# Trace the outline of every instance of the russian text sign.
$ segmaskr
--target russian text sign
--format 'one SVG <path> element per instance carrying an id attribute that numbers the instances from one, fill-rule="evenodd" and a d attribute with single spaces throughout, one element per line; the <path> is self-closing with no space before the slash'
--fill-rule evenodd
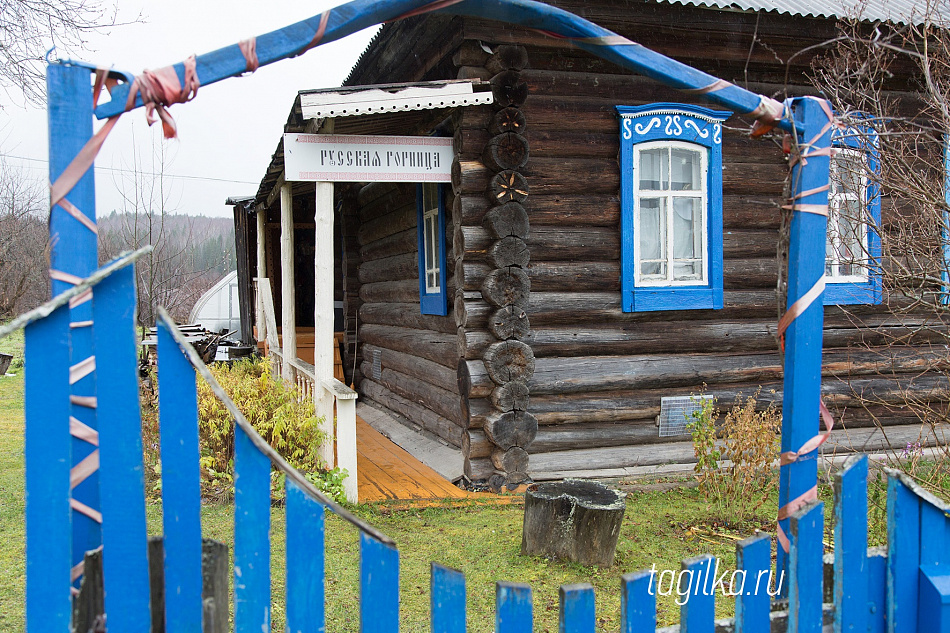
<path id="1" fill-rule="evenodd" d="M 440 137 L 373 136 L 309 134 L 284 134 L 285 181 L 394 182 L 450 182 L 453 157 L 452 138 Z"/>

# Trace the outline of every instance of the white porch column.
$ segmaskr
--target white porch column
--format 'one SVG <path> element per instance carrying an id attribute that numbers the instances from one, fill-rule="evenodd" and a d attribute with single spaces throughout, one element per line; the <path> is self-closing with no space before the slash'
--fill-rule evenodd
<path id="1" fill-rule="evenodd" d="M 324 420 L 323 429 L 329 439 L 321 448 L 321 454 L 329 468 L 334 465 L 333 453 L 334 421 L 333 415 L 334 395 L 323 386 L 333 379 L 334 311 L 334 262 L 333 239 L 334 215 L 334 184 L 330 182 L 316 182 L 315 187 L 315 232 L 314 369 L 317 387 L 314 391 L 315 414 Z"/>
<path id="2" fill-rule="evenodd" d="M 294 228 L 291 183 L 281 185 L 280 193 L 281 257 L 281 292 L 282 308 L 281 312 L 282 336 L 282 353 L 283 357 L 282 374 L 283 378 L 293 382 L 294 376 L 290 360 L 297 358 L 296 339 L 295 294 L 294 263 L 294 243 L 293 232 Z"/>
<path id="3" fill-rule="evenodd" d="M 267 277 L 265 244 L 266 218 L 266 207 L 259 206 L 256 213 L 257 229 L 257 275 L 255 288 L 256 308 L 257 342 L 266 341 L 266 321 L 263 302 L 262 302 L 259 279 Z"/>

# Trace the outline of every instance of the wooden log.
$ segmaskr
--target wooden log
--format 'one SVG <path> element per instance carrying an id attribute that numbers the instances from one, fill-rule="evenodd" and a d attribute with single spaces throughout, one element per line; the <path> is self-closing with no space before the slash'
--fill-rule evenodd
<path id="1" fill-rule="evenodd" d="M 506 450 L 516 446 L 524 448 L 530 445 L 538 431 L 537 420 L 529 413 L 522 411 L 511 411 L 488 416 L 483 428 L 486 435 L 496 447 Z"/>
<path id="2" fill-rule="evenodd" d="M 506 450 L 498 449 L 493 450 L 491 454 L 491 460 L 496 469 L 506 472 L 526 472 L 528 468 L 529 457 L 527 451 L 520 447 L 516 446 Z"/>
<path id="3" fill-rule="evenodd" d="M 451 445 L 458 448 L 461 442 L 461 432 L 462 428 L 453 421 L 446 418 L 426 407 L 393 393 L 383 385 L 365 376 L 360 385 L 360 392 L 363 398 L 371 401 L 419 425 L 426 430 L 435 434 Z"/>
<path id="4" fill-rule="evenodd" d="M 459 268 L 463 273 L 463 289 L 480 289 L 485 300 L 498 307 L 503 307 L 507 305 L 515 305 L 526 306 L 530 297 L 531 285 L 528 275 L 523 269 L 519 268 L 490 269 L 486 266 L 483 268 L 473 263 L 464 263 Z M 478 276 L 478 281 L 470 284 L 468 274 L 470 270 Z"/>
<path id="5" fill-rule="evenodd" d="M 390 186 L 381 190 L 381 194 L 365 204 L 359 205 L 357 215 L 358 223 L 356 229 L 361 224 L 383 217 L 394 211 L 403 207 L 415 205 L 415 185 L 407 183 L 378 183 Z"/>
<path id="6" fill-rule="evenodd" d="M 468 360 L 460 358 L 457 365 L 457 374 L 459 386 L 459 392 L 461 396 L 470 398 L 469 405 L 473 406 L 478 399 L 488 398 L 496 386 L 494 382 L 489 378 L 487 370 L 482 360 Z"/>
<path id="7" fill-rule="evenodd" d="M 620 212 L 619 190 L 603 194 L 590 193 L 585 195 L 577 194 L 532 195 L 524 204 L 533 228 L 544 225 L 551 226 L 576 228 L 586 226 L 599 226 L 608 227 L 619 234 Z"/>
<path id="8" fill-rule="evenodd" d="M 526 311 L 521 307 L 514 305 L 509 305 L 495 311 L 489 319 L 489 331 L 496 337 L 501 340 L 512 339 L 524 340 L 530 334 L 530 323 Z"/>
<path id="9" fill-rule="evenodd" d="M 416 355 L 399 352 L 374 345 L 364 344 L 362 350 L 364 359 L 375 359 L 374 353 L 379 354 L 381 368 L 391 368 L 403 374 L 412 376 L 452 393 L 457 393 L 458 386 L 457 373 L 441 364 L 422 358 Z"/>
<path id="10" fill-rule="evenodd" d="M 513 340 L 497 342 L 486 350 L 484 360 L 489 376 L 496 384 L 501 385 L 514 380 L 529 380 L 535 371 L 535 360 L 533 352 L 529 346 L 522 342 Z"/>
<path id="11" fill-rule="evenodd" d="M 452 59 L 455 66 L 484 66 L 486 62 L 492 54 L 491 49 L 480 42 L 469 40 L 465 40 L 455 52 Z"/>
<path id="12" fill-rule="evenodd" d="M 520 108 L 514 107 L 505 107 L 495 113 L 492 117 L 487 129 L 488 134 L 492 136 L 504 133 L 515 133 L 524 135 L 527 128 L 524 112 Z M 481 143 L 485 144 L 488 140 L 487 135 Z M 465 132 L 464 128 L 459 128 L 459 132 Z"/>
<path id="13" fill-rule="evenodd" d="M 476 429 L 469 429 L 461 432 L 461 449 L 464 457 L 471 459 L 490 457 L 494 447 L 483 431 Z"/>
<path id="14" fill-rule="evenodd" d="M 482 223 L 489 237 L 496 239 L 501 239 L 511 236 L 525 240 L 529 234 L 529 222 L 527 213 L 522 205 L 516 202 L 509 202 L 490 209 L 485 215 Z"/>
<path id="15" fill-rule="evenodd" d="M 364 284 L 414 279 L 418 280 L 418 253 L 406 253 L 376 260 L 364 261 L 359 267 L 358 276 L 360 283 Z"/>
<path id="16" fill-rule="evenodd" d="M 533 261 L 600 261 L 620 259 L 620 234 L 615 227 L 567 227 L 536 226 L 525 240 Z M 464 242 L 466 255 L 474 259 L 486 259 L 493 240 L 492 231 L 476 227 L 465 226 L 460 228 L 461 238 Z M 775 238 L 770 243 L 771 253 L 775 252 Z M 486 216 L 486 225 L 494 209 Z M 746 247 L 736 245 L 737 249 Z"/>
<path id="17" fill-rule="evenodd" d="M 774 230 L 761 230 L 753 229 L 747 230 L 732 229 L 723 231 L 723 259 L 752 258 L 760 259 L 775 258 L 779 237 L 778 232 Z"/>
<path id="18" fill-rule="evenodd" d="M 513 132 L 504 132 L 491 138 L 485 146 L 482 157 L 485 165 L 494 171 L 515 170 L 521 169 L 528 161 L 530 153 L 528 143 L 524 136 Z"/>
<path id="19" fill-rule="evenodd" d="M 518 410 L 523 411 L 527 411 L 530 403 L 529 390 L 526 382 L 522 380 L 515 380 L 496 387 L 492 392 L 490 398 L 492 405 L 499 410 L 504 412 Z"/>
<path id="20" fill-rule="evenodd" d="M 424 330 L 373 324 L 366 324 L 359 329 L 360 342 L 427 359 L 450 368 L 455 368 L 457 363 L 456 349 L 457 345 L 457 336 L 450 335 Z"/>
<path id="21" fill-rule="evenodd" d="M 486 60 L 485 67 L 495 73 L 499 73 L 508 70 L 514 70 L 519 71 L 525 69 L 528 64 L 528 57 L 527 50 L 524 46 L 516 45 L 504 44 L 496 47 L 493 55 Z"/>
<path id="22" fill-rule="evenodd" d="M 500 269 L 507 268 L 512 266 L 522 268 L 526 267 L 530 260 L 530 252 L 526 244 L 522 239 L 512 236 L 508 236 L 494 242 L 489 248 L 487 252 L 487 261 L 494 267 Z"/>
<path id="23" fill-rule="evenodd" d="M 446 419 L 451 420 L 458 428 L 463 428 L 462 420 L 468 417 L 463 414 L 460 405 L 460 400 L 457 393 L 442 388 L 428 382 L 418 375 L 407 375 L 390 367 L 383 367 L 378 378 L 373 374 L 373 380 L 399 396 L 429 409 Z M 366 374 L 371 374 L 373 367 L 371 363 L 365 360 L 360 369 Z M 460 438 L 456 436 L 455 443 L 459 442 Z"/>
<path id="24" fill-rule="evenodd" d="M 771 258 L 739 259 L 727 259 L 723 260 L 724 288 L 735 289 L 774 288 L 777 283 L 778 267 L 776 257 Z"/>
<path id="25" fill-rule="evenodd" d="M 410 303 L 366 303 L 361 306 L 359 312 L 360 324 L 376 324 L 410 328 L 420 330 L 430 330 L 446 334 L 452 334 L 457 332 L 453 318 L 434 315 L 425 315 L 420 313 L 419 303 Z"/>
<path id="26" fill-rule="evenodd" d="M 495 104 L 502 107 L 513 106 L 520 106 L 525 103 L 529 93 L 529 88 L 527 83 L 522 79 L 521 72 L 513 70 L 505 70 L 492 77 L 490 81 Z"/>
<path id="27" fill-rule="evenodd" d="M 357 265 L 362 261 L 369 261 L 417 251 L 418 247 L 418 230 L 414 227 L 391 235 L 358 248 L 359 258 L 354 258 Z"/>
<path id="28" fill-rule="evenodd" d="M 483 67 L 477 66 L 464 66 L 459 68 L 456 77 L 458 79 L 486 81 L 490 81 L 493 74 L 492 72 Z"/>
<path id="29" fill-rule="evenodd" d="M 474 459 L 465 458 L 463 465 L 463 471 L 468 479 L 472 481 L 483 481 L 495 474 L 495 470 L 494 466 L 489 458 L 472 458 Z"/>
<path id="30" fill-rule="evenodd" d="M 496 343 L 498 339 L 491 334 L 483 330 L 475 330 L 459 327 L 457 332 L 458 336 L 458 357 L 473 360 L 483 358 L 486 351 L 492 344 Z"/>
<path id="31" fill-rule="evenodd" d="M 590 449 L 581 449 L 531 454 L 529 472 L 533 477 L 537 477 L 536 473 L 639 467 L 676 463 L 688 464 L 693 462 L 695 458 L 692 443 L 687 441 L 677 441 L 647 446 L 621 446 Z"/>
<path id="32" fill-rule="evenodd" d="M 562 482 L 542 484 L 532 487 L 525 493 L 525 512 L 521 553 L 525 556 L 544 556 L 573 561 L 583 565 L 611 566 L 614 561 L 616 548 L 625 509 L 624 494 L 610 489 L 597 482 L 569 479 Z"/>
<path id="33" fill-rule="evenodd" d="M 360 207 L 365 207 L 382 197 L 389 195 L 394 191 L 398 189 L 398 183 L 382 182 L 372 182 L 357 188 L 356 201 Z"/>
<path id="34" fill-rule="evenodd" d="M 366 245 L 386 237 L 406 230 L 416 226 L 417 218 L 417 211 L 414 205 L 405 205 L 381 217 L 361 224 L 357 237 L 361 245 Z"/>
<path id="35" fill-rule="evenodd" d="M 481 172 L 475 173 L 480 169 L 486 169 L 479 163 L 469 163 L 461 166 L 459 191 L 474 193 L 482 192 L 488 190 L 490 199 L 497 204 L 503 204 L 509 202 L 523 203 L 531 192 L 527 179 L 518 171 L 505 171 L 489 176 L 486 186 L 483 182 Z M 471 182 L 470 178 L 477 183 L 478 189 L 466 190 L 466 184 Z"/>
<path id="36" fill-rule="evenodd" d="M 391 302 L 402 303 L 419 302 L 419 285 L 418 280 L 407 280 L 362 284 L 359 288 L 359 296 L 366 304 Z"/>
<path id="37" fill-rule="evenodd" d="M 778 380 L 782 371 L 777 352 L 739 355 L 705 354 L 620 356 L 591 356 L 571 358 L 536 358 L 534 375 L 528 382 L 531 396 L 600 391 L 684 387 L 700 388 L 703 383 L 713 380 L 718 384 L 758 382 L 762 383 Z M 920 348 L 899 349 L 895 347 L 887 350 L 827 350 L 824 355 L 821 375 L 839 377 L 844 379 L 877 374 L 884 372 L 937 371 L 948 364 L 945 356 Z"/>
<path id="38" fill-rule="evenodd" d="M 529 453 L 543 453 L 552 451 L 643 444 L 667 443 L 671 438 L 659 437 L 659 430 L 652 419 L 636 423 L 628 421 L 617 423 L 581 423 L 552 426 L 539 426 L 539 432 L 530 448 Z"/>

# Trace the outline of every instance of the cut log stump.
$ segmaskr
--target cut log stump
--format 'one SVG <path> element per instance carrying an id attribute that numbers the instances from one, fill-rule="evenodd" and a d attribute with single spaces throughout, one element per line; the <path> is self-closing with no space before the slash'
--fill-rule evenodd
<path id="1" fill-rule="evenodd" d="M 522 555 L 539 555 L 569 560 L 585 565 L 612 566 L 625 508 L 625 494 L 595 482 L 582 480 L 567 479 L 561 482 L 540 484 L 529 487 L 525 495 L 525 513 L 523 526 Z"/>

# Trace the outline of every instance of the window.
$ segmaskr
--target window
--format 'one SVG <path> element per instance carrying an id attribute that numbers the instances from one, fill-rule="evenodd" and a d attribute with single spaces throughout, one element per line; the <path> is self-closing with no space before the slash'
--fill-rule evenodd
<path id="1" fill-rule="evenodd" d="M 623 310 L 627 312 L 690 309 L 718 309 L 723 307 L 722 256 L 722 123 L 731 113 L 678 104 L 654 104 L 649 106 L 617 108 L 621 118 L 621 204 L 622 258 L 621 281 Z"/>
<path id="2" fill-rule="evenodd" d="M 418 228 L 420 303 L 422 314 L 447 315 L 445 232 L 444 192 L 442 184 L 426 183 L 417 186 Z"/>
<path id="3" fill-rule="evenodd" d="M 882 299 L 879 265 L 881 254 L 880 238 L 876 230 L 881 220 L 880 195 L 868 176 L 876 171 L 878 164 L 876 137 L 867 130 L 857 130 L 852 128 L 838 134 L 833 142 L 835 150 L 830 162 L 829 172 L 830 186 L 828 197 L 828 227 L 826 243 L 826 259 L 824 305 L 879 304 Z"/>

